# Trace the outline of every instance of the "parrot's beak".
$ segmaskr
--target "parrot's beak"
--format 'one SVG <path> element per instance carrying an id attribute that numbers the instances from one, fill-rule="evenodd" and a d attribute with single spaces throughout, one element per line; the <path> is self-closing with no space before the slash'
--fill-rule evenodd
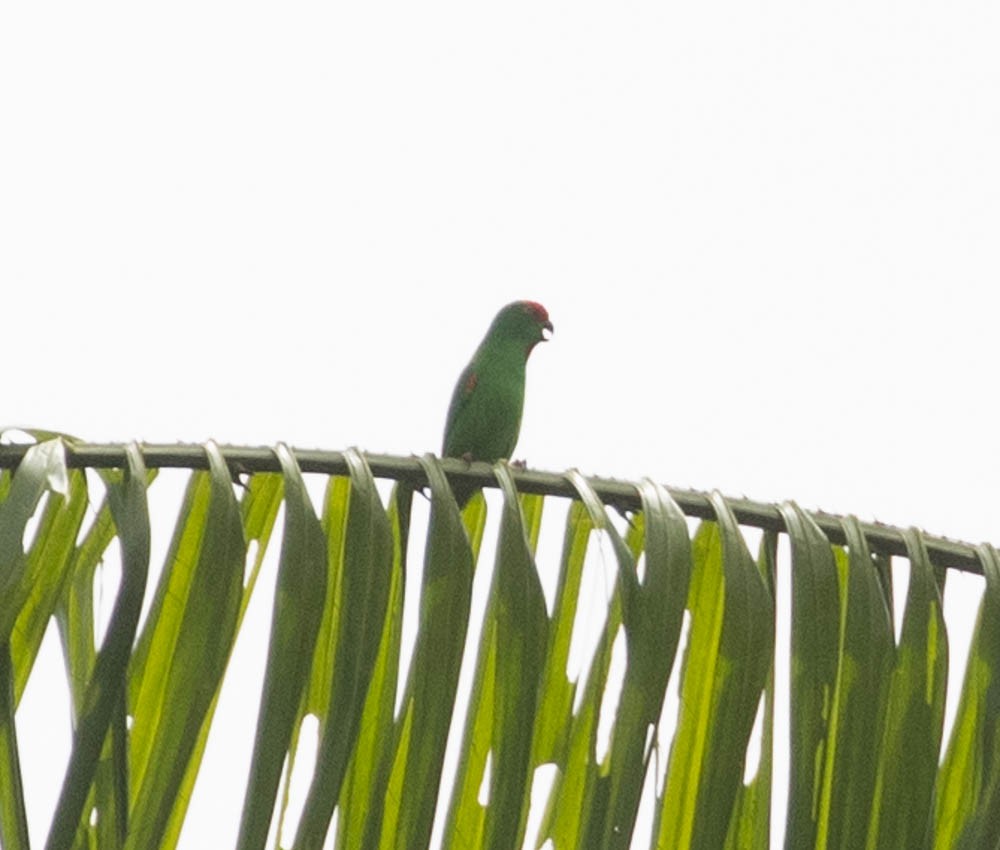
<path id="1" fill-rule="evenodd" d="M 548 341 L 550 337 L 554 332 L 553 324 L 549 321 L 545 321 L 542 325 L 541 341 Z M 545 332 L 546 330 L 549 332 L 549 336 L 546 336 Z"/>

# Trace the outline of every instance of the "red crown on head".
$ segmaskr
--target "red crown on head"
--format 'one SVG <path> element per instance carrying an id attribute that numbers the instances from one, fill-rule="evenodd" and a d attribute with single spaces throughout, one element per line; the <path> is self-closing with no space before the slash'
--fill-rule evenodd
<path id="1" fill-rule="evenodd" d="M 524 301 L 523 303 L 526 310 L 532 314 L 540 324 L 549 322 L 549 318 L 547 310 L 540 303 L 532 301 Z"/>

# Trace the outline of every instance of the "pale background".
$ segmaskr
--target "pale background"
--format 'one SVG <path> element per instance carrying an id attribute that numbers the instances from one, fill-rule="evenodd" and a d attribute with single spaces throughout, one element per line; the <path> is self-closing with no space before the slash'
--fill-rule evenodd
<path id="1" fill-rule="evenodd" d="M 437 451 L 451 386 L 497 308 L 516 297 L 539 300 L 551 311 L 556 336 L 533 354 L 519 455 L 536 468 L 635 478 L 846 512 L 973 541 L 1000 541 L 996 326 L 1000 253 L 1000 8 L 994 3 L 793 2 L 623 3 L 227 3 L 203 0 L 144 6 L 124 2 L 4 4 L 0 11 L 0 349 L 4 364 L 0 424 L 57 428 L 96 441 L 202 441 L 363 449 L 404 454 Z M 232 844 L 256 708 L 255 684 L 224 698 L 244 712 L 213 749 L 182 845 L 188 849 Z M 27 694 L 19 716 L 35 840 L 42 841 L 55 799 L 51 768 L 69 737 L 63 693 L 38 684 Z M 949 593 L 949 615 L 956 629 L 972 620 L 976 596 Z M 58 665 L 58 644 L 50 639 L 43 656 Z"/>

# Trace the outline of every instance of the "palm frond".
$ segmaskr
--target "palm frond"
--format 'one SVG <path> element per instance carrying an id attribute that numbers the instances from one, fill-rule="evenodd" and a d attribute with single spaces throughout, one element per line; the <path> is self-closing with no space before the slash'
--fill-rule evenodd
<path id="1" fill-rule="evenodd" d="M 259 690 L 246 696 L 259 706 L 248 777 L 230 777 L 244 788 L 242 813 L 227 815 L 236 847 L 501 848 L 552 844 L 559 848 L 927 848 L 994 847 L 1000 786 L 1000 559 L 994 549 L 802 510 L 672 490 L 649 481 L 630 484 L 420 458 L 226 447 L 93 446 L 54 437 L 31 447 L 0 446 L 0 726 L 0 844 L 18 850 L 45 832 L 47 848 L 175 848 L 178 844 L 212 730 L 230 656 L 274 541 L 279 539 L 269 641 Z M 68 766 L 53 769 L 62 790 L 50 825 L 28 823 L 22 767 L 35 748 L 17 737 L 16 710 L 52 622 L 61 636 L 74 733 Z M 941 759 L 949 641 L 940 597 L 948 568 L 981 572 L 986 585 L 953 731 Z M 161 467 L 188 468 L 188 483 L 163 564 L 150 567 L 151 529 L 169 528 L 169 518 L 150 514 L 146 495 Z M 109 623 L 99 639 L 93 587 L 100 562 L 118 556 L 122 570 Z M 790 668 L 788 725 L 780 729 L 775 702 L 775 659 L 786 657 Z M 476 495 L 460 513 L 448 485 L 457 479 L 499 487 L 499 502 Z M 314 764 L 293 788 L 291 778 L 307 721 L 318 728 Z M 790 577 L 789 645 L 775 643 L 779 578 Z M 904 610 L 892 610 L 893 557 L 905 558 L 909 576 Z M 538 554 L 566 504 L 561 555 Z M 770 814 L 778 783 L 788 782 L 782 830 L 772 828 Z M 568 672 L 582 634 L 593 648 L 576 676 Z M 414 635 L 403 639 L 406 599 L 418 614 Z M 746 529 L 763 528 L 758 557 L 748 549 Z M 326 488 L 321 511 L 311 495 L 317 474 Z M 415 488 L 429 493 L 429 510 L 412 505 Z M 397 481 L 387 500 L 379 478 Z"/>

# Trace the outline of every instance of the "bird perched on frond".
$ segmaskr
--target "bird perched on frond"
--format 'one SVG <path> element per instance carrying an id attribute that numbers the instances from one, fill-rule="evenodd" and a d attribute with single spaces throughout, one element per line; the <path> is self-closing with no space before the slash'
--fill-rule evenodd
<path id="1" fill-rule="evenodd" d="M 545 307 L 533 301 L 518 301 L 507 305 L 497 314 L 470 362 L 461 374 L 455 387 L 448 412 L 442 451 L 442 456 L 493 463 L 500 459 L 510 459 L 518 439 L 523 409 L 527 359 L 537 343 L 548 340 L 544 332 L 554 330 Z M 460 508 L 464 506 L 477 487 L 456 485 L 452 488 Z"/>

